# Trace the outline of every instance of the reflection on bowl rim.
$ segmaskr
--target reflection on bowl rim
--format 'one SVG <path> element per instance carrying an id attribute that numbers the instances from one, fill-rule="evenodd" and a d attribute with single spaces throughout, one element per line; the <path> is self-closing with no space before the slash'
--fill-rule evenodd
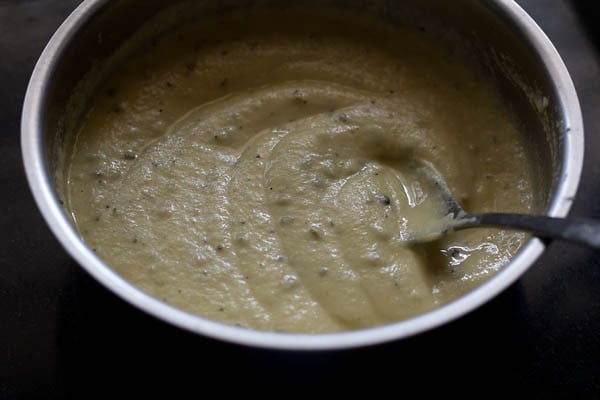
<path id="1" fill-rule="evenodd" d="M 227 325 L 187 313 L 154 298 L 129 283 L 117 274 L 86 245 L 67 218 L 55 194 L 45 162 L 43 120 L 49 83 L 52 72 L 60 63 L 62 53 L 80 27 L 111 0 L 85 0 L 66 20 L 53 36 L 37 63 L 27 90 L 22 117 L 22 151 L 27 178 L 36 202 L 51 230 L 71 256 L 92 276 L 120 297 L 155 317 L 187 330 L 210 337 L 235 343 L 275 349 L 306 350 L 342 349 L 377 344 L 408 337 L 437 327 L 463 316 L 496 296 L 520 277 L 544 251 L 545 246 L 541 240 L 533 237 L 502 270 L 496 273 L 494 277 L 458 299 L 423 314 L 388 325 L 353 331 L 323 334 L 304 334 L 265 332 Z M 563 165 L 547 215 L 559 217 L 566 216 L 576 194 L 583 163 L 583 124 L 576 92 L 566 67 L 551 42 L 526 12 L 513 1 L 504 0 L 490 1 L 488 6 L 501 16 L 530 43 L 542 65 L 552 78 L 565 117 L 570 119 L 564 122 L 566 129 L 562 159 Z"/>

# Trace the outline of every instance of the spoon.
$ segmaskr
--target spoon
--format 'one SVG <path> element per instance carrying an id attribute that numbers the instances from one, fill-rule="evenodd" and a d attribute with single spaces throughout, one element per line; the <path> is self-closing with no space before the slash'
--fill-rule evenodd
<path id="1" fill-rule="evenodd" d="M 424 163 L 422 168 L 418 168 L 420 173 L 430 185 L 431 193 L 441 199 L 440 204 L 443 210 L 440 218 L 427 226 L 420 232 L 413 234 L 408 241 L 415 244 L 433 241 L 455 231 L 469 228 L 484 227 L 499 227 L 530 232 L 539 237 L 551 239 L 559 239 L 579 244 L 600 250 L 600 220 L 581 218 L 557 218 L 539 215 L 535 215 L 511 213 L 486 213 L 472 214 L 468 213 L 462 208 L 441 176 L 430 163 Z"/>

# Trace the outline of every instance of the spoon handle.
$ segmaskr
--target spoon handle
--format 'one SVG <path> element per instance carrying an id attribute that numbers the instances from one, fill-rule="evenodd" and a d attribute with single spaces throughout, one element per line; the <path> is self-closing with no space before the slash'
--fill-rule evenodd
<path id="1" fill-rule="evenodd" d="M 471 214 L 466 217 L 466 224 L 455 229 L 479 226 L 496 227 L 502 227 L 528 231 L 538 236 L 546 238 L 559 239 L 576 243 L 591 247 L 596 249 L 600 249 L 600 220 L 580 218 L 555 218 L 551 217 L 521 214 L 497 213 L 485 213 L 481 214 Z"/>

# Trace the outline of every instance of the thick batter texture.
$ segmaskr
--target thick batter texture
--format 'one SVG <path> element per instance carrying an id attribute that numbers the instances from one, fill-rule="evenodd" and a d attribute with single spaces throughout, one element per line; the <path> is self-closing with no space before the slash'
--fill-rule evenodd
<path id="1" fill-rule="evenodd" d="M 523 233 L 481 229 L 460 232 L 428 245 L 408 246 L 405 238 L 436 216 L 421 175 L 413 173 L 419 164 L 428 163 L 441 174 L 467 211 L 531 211 L 533 200 L 529 159 L 516 125 L 481 76 L 430 42 L 426 33 L 399 30 L 354 19 L 279 11 L 271 14 L 201 23 L 152 42 L 116 71 L 96 97 L 74 145 L 68 179 L 68 206 L 80 232 L 90 246 L 125 278 L 152 295 L 182 309 L 215 320 L 263 330 L 303 332 L 327 332 L 363 328 L 398 321 L 432 309 L 467 292 L 505 265 L 527 238 Z"/>

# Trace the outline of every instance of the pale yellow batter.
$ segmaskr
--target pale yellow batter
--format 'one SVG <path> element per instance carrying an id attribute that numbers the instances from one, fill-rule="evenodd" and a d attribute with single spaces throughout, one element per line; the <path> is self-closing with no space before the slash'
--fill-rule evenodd
<path id="1" fill-rule="evenodd" d="M 429 245 L 408 247 L 404 239 L 435 216 L 427 206 L 428 195 L 413 168 L 428 161 L 441 173 L 467 211 L 531 211 L 533 204 L 530 162 L 516 125 L 480 76 L 429 42 L 425 33 L 396 30 L 362 21 L 281 11 L 277 13 L 197 24 L 153 42 L 114 73 L 94 101 L 73 149 L 68 180 L 68 205 L 83 237 L 117 272 L 147 292 L 184 310 L 216 320 L 264 330 L 304 332 L 325 332 L 362 328 L 396 321 L 424 312 L 459 296 L 491 276 L 512 257 L 527 237 L 521 233 L 482 229 L 459 232 Z"/>

